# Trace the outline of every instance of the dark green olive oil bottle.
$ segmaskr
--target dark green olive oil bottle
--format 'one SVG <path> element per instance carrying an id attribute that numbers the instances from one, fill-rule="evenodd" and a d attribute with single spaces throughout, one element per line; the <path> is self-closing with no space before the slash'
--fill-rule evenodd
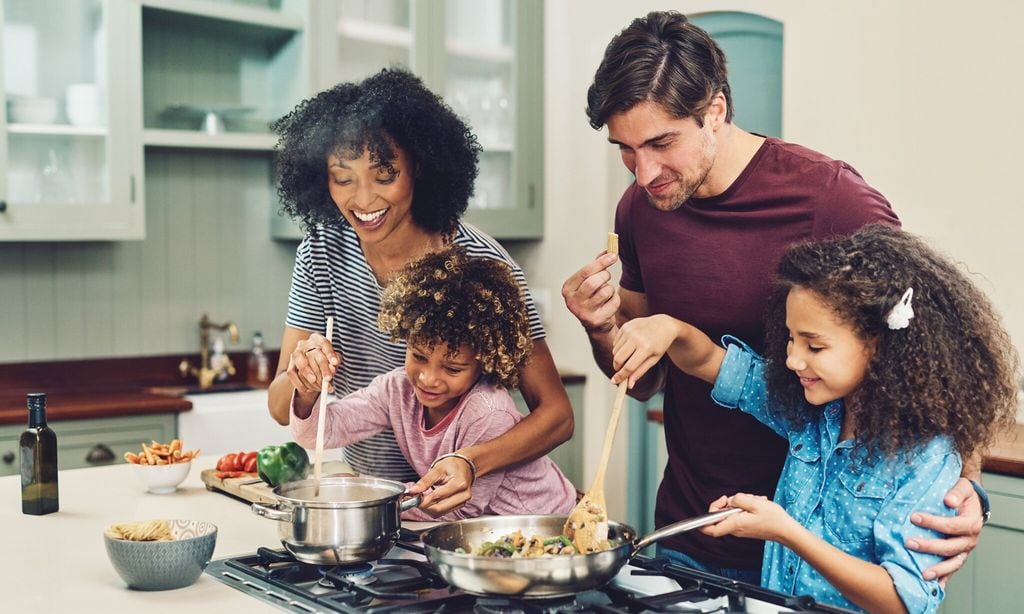
<path id="1" fill-rule="evenodd" d="M 46 395 L 42 393 L 31 393 L 27 395 L 28 418 L 28 427 L 20 436 L 20 465 L 23 514 L 40 515 L 57 512 L 59 508 L 58 488 L 57 441 L 54 431 L 47 426 L 45 413 L 46 407 Z"/>

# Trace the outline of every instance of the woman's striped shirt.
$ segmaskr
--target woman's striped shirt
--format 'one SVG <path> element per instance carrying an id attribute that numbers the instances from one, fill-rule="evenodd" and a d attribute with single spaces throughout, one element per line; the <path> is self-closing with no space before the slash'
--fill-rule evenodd
<path id="1" fill-rule="evenodd" d="M 368 385 L 374 377 L 404 365 L 405 342 L 394 343 L 377 327 L 382 289 L 367 262 L 354 229 L 347 223 L 337 226 L 319 226 L 311 230 L 298 247 L 288 304 L 287 325 L 304 331 L 323 332 L 326 328 L 326 316 L 334 316 L 333 345 L 343 358 L 334 380 L 335 394 L 344 395 Z M 345 447 L 345 459 L 357 472 L 402 481 L 413 481 L 419 479 L 399 450 L 392 431 L 387 431 Z M 521 268 L 495 240 L 471 225 L 460 221 L 453 242 L 465 248 L 470 256 L 489 258 L 506 262 L 511 268 L 512 275 L 522 289 L 528 313 L 532 338 L 543 339 L 545 334 Z"/>

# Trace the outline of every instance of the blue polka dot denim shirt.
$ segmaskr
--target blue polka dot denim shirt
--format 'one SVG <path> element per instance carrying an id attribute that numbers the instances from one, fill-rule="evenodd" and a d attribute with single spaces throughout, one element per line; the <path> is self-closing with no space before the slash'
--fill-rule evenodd
<path id="1" fill-rule="evenodd" d="M 913 525 L 908 517 L 915 511 L 944 515 L 954 515 L 941 500 L 959 478 L 963 464 L 947 438 L 935 438 L 910 455 L 870 462 L 852 462 L 853 440 L 839 441 L 844 409 L 841 399 L 824 405 L 820 421 L 790 427 L 768 398 L 765 386 L 765 360 L 740 341 L 728 335 L 721 340 L 727 351 L 711 396 L 721 406 L 740 409 L 753 416 L 789 441 L 789 451 L 774 498 L 795 520 L 832 545 L 853 556 L 883 566 L 892 578 L 897 591 L 909 613 L 934 612 L 945 594 L 937 582 L 922 579 L 923 570 L 940 561 L 941 557 L 909 551 L 903 543 L 911 537 L 942 537 L 936 533 Z M 777 591 L 811 596 L 818 601 L 860 611 L 798 555 L 777 543 L 766 542 L 761 581 L 764 586 Z"/>

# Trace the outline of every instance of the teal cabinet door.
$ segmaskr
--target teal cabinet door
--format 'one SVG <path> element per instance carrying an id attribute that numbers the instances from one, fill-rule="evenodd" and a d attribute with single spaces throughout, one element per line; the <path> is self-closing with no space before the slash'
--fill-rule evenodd
<path id="1" fill-rule="evenodd" d="M 783 28 L 782 23 L 759 15 L 740 12 L 714 12 L 691 16 L 693 23 L 709 32 L 723 50 L 726 55 L 734 108 L 734 122 L 743 129 L 767 136 L 782 136 L 782 60 Z"/>

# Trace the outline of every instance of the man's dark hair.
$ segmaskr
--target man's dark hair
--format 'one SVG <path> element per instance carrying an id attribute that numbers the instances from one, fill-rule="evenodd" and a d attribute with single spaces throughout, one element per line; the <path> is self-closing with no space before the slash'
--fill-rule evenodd
<path id="1" fill-rule="evenodd" d="M 732 122 L 733 107 L 724 53 L 707 32 L 691 23 L 686 16 L 674 11 L 652 12 L 635 20 L 610 41 L 588 92 L 587 112 L 590 125 L 599 130 L 612 115 L 627 111 L 647 99 L 657 103 L 678 119 L 694 117 L 699 127 L 703 125 L 703 115 L 713 96 L 719 92 L 724 95 L 727 106 L 726 122 Z"/>

